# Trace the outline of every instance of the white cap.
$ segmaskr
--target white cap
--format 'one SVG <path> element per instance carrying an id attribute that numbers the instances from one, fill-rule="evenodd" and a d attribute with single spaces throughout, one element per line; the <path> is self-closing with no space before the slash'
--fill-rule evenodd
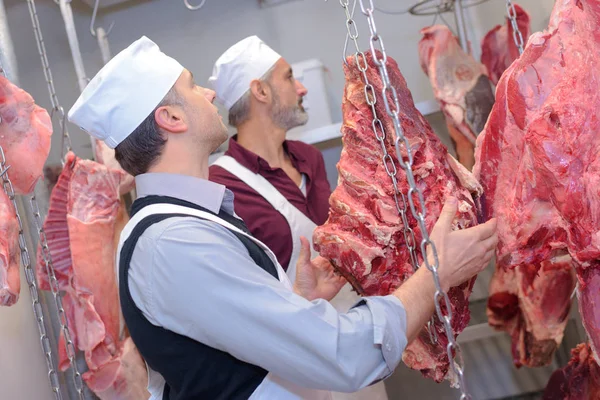
<path id="1" fill-rule="evenodd" d="M 255 79 L 259 79 L 282 57 L 256 36 L 250 36 L 240 41 L 231 47 L 219 57 L 213 68 L 213 75 L 209 78 L 209 82 L 212 86 L 216 93 L 217 100 L 225 106 L 229 110 L 250 88 L 250 83 Z"/>
<path id="2" fill-rule="evenodd" d="M 108 147 L 114 148 L 134 131 L 154 110 L 173 86 L 185 68 L 174 59 L 162 53 L 157 45 L 144 35 L 118 54 L 105 65 L 88 84 L 68 113 L 69 121 L 77 125 L 94 137 L 105 142 Z"/>

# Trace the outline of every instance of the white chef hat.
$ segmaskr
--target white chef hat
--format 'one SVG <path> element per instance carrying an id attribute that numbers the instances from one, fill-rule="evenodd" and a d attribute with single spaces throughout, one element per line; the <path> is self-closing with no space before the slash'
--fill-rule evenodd
<path id="1" fill-rule="evenodd" d="M 108 62 L 87 85 L 67 115 L 70 121 L 77 125 L 94 137 L 105 142 L 108 147 L 114 148 L 134 131 L 154 110 L 173 86 L 185 68 L 174 59 L 161 52 L 158 46 L 145 36 L 143 36 Z"/>
<path id="2" fill-rule="evenodd" d="M 259 79 L 282 57 L 264 43 L 261 39 L 256 36 L 250 36 L 240 41 L 231 47 L 219 57 L 213 68 L 213 73 L 209 81 L 216 93 L 217 100 L 223 104 L 228 110 L 249 90 L 251 81 L 255 79 Z"/>

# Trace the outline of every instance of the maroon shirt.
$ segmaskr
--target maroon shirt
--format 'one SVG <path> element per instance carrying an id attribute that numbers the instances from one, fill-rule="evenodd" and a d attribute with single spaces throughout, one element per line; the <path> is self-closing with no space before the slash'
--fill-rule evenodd
<path id="1" fill-rule="evenodd" d="M 292 179 L 280 168 L 271 168 L 267 162 L 262 158 L 238 144 L 235 136 L 229 140 L 229 148 L 225 154 L 231 156 L 243 166 L 267 179 L 288 201 L 317 225 L 321 225 L 327 220 L 329 208 L 328 200 L 331 193 L 331 189 L 327 177 L 323 157 L 319 150 L 312 146 L 299 141 L 285 141 L 283 146 L 295 168 L 301 173 L 306 175 L 306 197 Z M 292 250 L 292 237 L 290 227 L 283 215 L 273 208 L 271 204 L 249 186 L 232 174 L 219 166 L 213 165 L 209 168 L 209 179 L 213 181 L 224 185 L 234 193 L 234 207 L 236 214 L 240 216 L 247 225 L 253 236 L 268 246 L 274 253 L 282 267 L 286 269 L 291 258 Z M 308 240 L 313 241 L 309 236 Z"/>

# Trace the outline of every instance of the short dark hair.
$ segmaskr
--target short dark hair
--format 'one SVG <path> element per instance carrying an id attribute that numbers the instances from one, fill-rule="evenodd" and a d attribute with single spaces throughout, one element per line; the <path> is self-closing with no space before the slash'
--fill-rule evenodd
<path id="1" fill-rule="evenodd" d="M 147 172 L 161 155 L 167 140 L 164 136 L 154 117 L 156 110 L 160 107 L 171 105 L 184 105 L 183 100 L 173 87 L 158 105 L 134 131 L 115 148 L 115 158 L 123 169 L 131 175 L 136 176 Z"/>

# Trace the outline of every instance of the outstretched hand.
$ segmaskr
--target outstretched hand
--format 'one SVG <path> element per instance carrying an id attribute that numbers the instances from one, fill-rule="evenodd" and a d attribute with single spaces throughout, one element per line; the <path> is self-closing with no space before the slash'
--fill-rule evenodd
<path id="1" fill-rule="evenodd" d="M 311 254 L 309 241 L 304 237 L 301 237 L 301 248 L 298 260 L 296 264 L 296 278 L 294 284 L 294 291 L 298 294 L 309 300 L 321 298 L 329 301 L 338 293 L 347 281 L 342 277 L 336 274 L 330 262 L 325 258 L 318 256 L 312 260 L 310 258 Z"/>

